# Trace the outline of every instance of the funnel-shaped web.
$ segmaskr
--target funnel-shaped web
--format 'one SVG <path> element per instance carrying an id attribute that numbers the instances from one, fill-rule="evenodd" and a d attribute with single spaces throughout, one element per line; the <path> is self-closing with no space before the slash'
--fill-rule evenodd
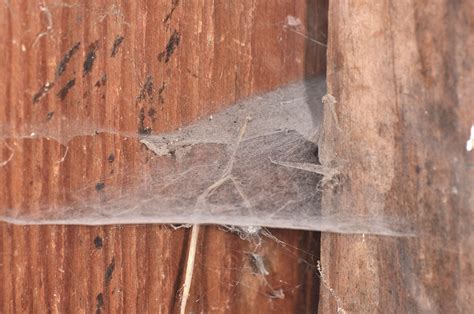
<path id="1" fill-rule="evenodd" d="M 319 165 L 317 141 L 322 112 L 322 98 L 325 94 L 325 77 L 295 83 L 264 94 L 258 95 L 237 103 L 219 113 L 201 120 L 181 129 L 169 133 L 148 135 L 123 134 L 112 130 L 81 126 L 82 134 L 101 132 L 120 134 L 139 141 L 155 155 L 145 173 L 129 175 L 134 177 L 133 183 L 122 187 L 104 189 L 100 198 L 89 196 L 87 188 L 72 192 L 74 200 L 62 206 L 50 206 L 46 204 L 33 213 L 26 213 L 19 208 L 2 209 L 0 219 L 8 222 L 30 224 L 74 224 L 179 223 L 195 224 L 210 223 L 229 225 L 262 226 L 353 233 L 368 233 L 398 235 L 407 233 L 398 220 L 394 222 L 386 217 L 356 217 L 333 213 L 327 214 L 321 207 L 321 189 L 338 188 L 339 171 Z M 27 131 L 23 137 L 56 137 L 47 128 L 39 126 Z M 73 135 L 62 134 L 58 141 L 67 142 Z M 2 137 L 9 138 L 8 128 L 4 127 Z M 68 129 L 74 133 L 74 126 Z"/>

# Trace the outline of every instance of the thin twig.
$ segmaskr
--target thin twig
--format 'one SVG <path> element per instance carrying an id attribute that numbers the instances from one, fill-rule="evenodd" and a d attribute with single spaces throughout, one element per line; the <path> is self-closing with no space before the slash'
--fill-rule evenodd
<path id="1" fill-rule="evenodd" d="M 199 233 L 200 225 L 194 224 L 192 228 L 190 245 L 189 247 L 187 260 L 185 274 L 185 279 L 183 287 L 183 292 L 181 300 L 180 311 L 181 314 L 185 314 L 186 306 L 188 300 L 191 286 L 194 269 L 195 260 L 197 244 L 198 237 Z"/>

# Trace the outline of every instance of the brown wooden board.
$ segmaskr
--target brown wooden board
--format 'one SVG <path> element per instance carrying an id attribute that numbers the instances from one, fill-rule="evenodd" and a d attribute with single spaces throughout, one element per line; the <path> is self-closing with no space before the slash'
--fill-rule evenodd
<path id="1" fill-rule="evenodd" d="M 63 117 L 83 123 L 92 122 L 101 127 L 136 133 L 158 132 L 173 129 L 216 111 L 238 99 L 308 76 L 325 72 L 325 47 L 310 42 L 306 37 L 326 42 L 327 14 L 326 1 L 93 1 L 22 1 L 3 1 L 0 5 L 0 123 L 3 129 L 25 132 L 31 123 L 58 123 L 63 134 L 68 134 L 68 124 L 60 122 Z M 1 223 L 0 242 L 0 312 L 70 313 L 115 312 L 165 313 L 178 311 L 190 231 L 155 225 L 127 226 L 17 226 Z M 259 248 L 271 275 L 264 277 L 252 274 L 249 253 L 256 249 L 256 245 L 215 227 L 204 227 L 199 236 L 194 278 L 188 308 L 188 312 L 316 312 L 320 284 L 313 268 L 319 253 L 319 235 L 313 232 L 273 230 L 272 234 L 289 246 L 267 239 Z M 137 142 L 117 135 L 101 133 L 74 137 L 66 144 L 46 139 L 16 138 L 4 139 L 1 144 L 0 191 L 0 207 L 33 209 L 40 203 L 60 204 L 68 201 L 65 190 L 92 184 L 101 189 L 122 184 L 125 170 L 146 171 L 150 152 Z M 298 17 L 302 22 L 292 32 L 286 26 L 288 16 Z M 273 294 L 281 288 L 284 296 Z"/>
<path id="2" fill-rule="evenodd" d="M 391 215 L 413 226 L 415 237 L 393 238 L 364 235 L 354 236 L 323 234 L 321 250 L 322 267 L 327 277 L 327 285 L 334 290 L 322 289 L 320 312 L 336 312 L 337 306 L 334 295 L 340 298 L 339 307 L 348 313 L 470 313 L 473 307 L 474 215 L 474 162 L 473 153 L 465 150 L 474 118 L 474 9 L 472 1 L 447 1 L 331 1 L 329 11 L 328 92 L 336 98 L 335 119 L 331 109 L 325 106 L 324 131 L 320 149 L 320 159 L 324 165 L 338 169 L 341 173 L 339 186 L 324 193 L 323 208 L 352 214 Z"/>

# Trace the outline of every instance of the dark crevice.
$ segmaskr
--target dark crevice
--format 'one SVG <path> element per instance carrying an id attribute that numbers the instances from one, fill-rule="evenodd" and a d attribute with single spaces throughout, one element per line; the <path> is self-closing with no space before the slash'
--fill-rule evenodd
<path id="1" fill-rule="evenodd" d="M 303 277 L 307 276 L 310 277 L 302 282 L 304 294 L 300 296 L 300 306 L 295 307 L 295 313 L 302 313 L 304 312 L 317 313 L 320 300 L 320 282 L 315 265 L 321 256 L 321 232 L 313 231 L 300 231 L 304 233 L 298 246 L 309 252 L 313 255 L 309 264 L 299 267 L 299 277 Z M 327 45 L 327 39 L 330 38 L 328 31 L 329 0 L 306 0 L 307 9 L 306 14 L 306 32 L 309 38 L 313 38 Z M 319 60 L 314 56 L 320 53 L 320 49 L 324 49 L 324 56 L 327 56 L 327 47 L 319 45 L 314 45 L 306 40 L 305 55 L 305 79 L 308 80 L 316 76 L 326 72 L 327 62 L 326 58 Z M 307 92 L 308 104 L 310 105 L 316 125 L 321 125 L 323 113 L 321 99 L 315 99 L 311 96 L 311 92 L 308 85 Z M 317 158 L 319 165 L 319 148 L 316 148 L 314 154 Z M 320 69 L 319 73 L 315 73 L 315 69 Z"/>

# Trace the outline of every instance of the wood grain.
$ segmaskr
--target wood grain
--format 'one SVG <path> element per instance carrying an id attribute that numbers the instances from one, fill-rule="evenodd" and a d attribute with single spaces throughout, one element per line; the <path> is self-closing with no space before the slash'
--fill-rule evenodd
<path id="1" fill-rule="evenodd" d="M 329 12 L 328 90 L 337 100 L 336 109 L 339 125 L 335 125 L 331 111 L 325 111 L 325 132 L 319 156 L 325 165 L 338 168 L 343 174 L 340 188 L 324 192 L 323 208 L 357 214 L 394 217 L 396 221 L 413 226 L 416 237 L 400 238 L 323 234 L 321 256 L 323 268 L 328 278 L 328 283 L 339 297 L 345 312 L 353 313 L 472 313 L 473 301 L 474 222 L 472 193 L 474 189 L 473 154 L 465 150 L 474 116 L 473 105 L 474 99 L 474 39 L 472 31 L 474 9 L 472 1 L 331 1 Z M 327 289 L 322 289 L 320 311 L 324 313 L 336 311 L 336 300 Z"/>
<path id="2" fill-rule="evenodd" d="M 125 132 L 157 132 L 173 129 L 217 110 L 238 99 L 277 87 L 281 84 L 325 71 L 325 47 L 309 42 L 300 32 L 324 43 L 327 29 L 327 1 L 108 1 L 3 1 L 0 5 L 0 70 L 0 126 L 23 135 L 32 124 L 53 123 L 57 126 L 56 134 L 68 135 L 73 120 Z M 190 232 L 186 229 L 174 230 L 167 226 L 150 225 L 89 227 L 85 226 L 15 226 L 2 223 L 0 227 L 0 313 L 89 313 L 116 312 L 161 313 L 176 312 Z M 267 239 L 258 249 L 265 259 L 271 274 L 265 279 L 252 273 L 249 255 L 257 246 L 214 227 L 205 227 L 199 238 L 195 272 L 188 312 L 316 312 L 320 284 L 312 266 L 319 255 L 319 233 L 277 230 L 271 232 L 290 247 Z M 84 135 L 74 134 L 66 144 L 51 139 L 11 138 L 3 140 L 1 160 L 11 159 L 0 170 L 0 211 L 15 207 L 35 214 L 39 204 L 61 204 L 71 201 L 69 191 L 101 183 L 103 189 L 125 183 L 124 170 L 146 171 L 148 154 L 137 142 L 117 135 L 105 134 Z M 288 14 L 302 20 L 297 32 L 290 31 L 285 25 Z M 271 294 L 281 288 L 284 295 L 283 300 Z"/>

